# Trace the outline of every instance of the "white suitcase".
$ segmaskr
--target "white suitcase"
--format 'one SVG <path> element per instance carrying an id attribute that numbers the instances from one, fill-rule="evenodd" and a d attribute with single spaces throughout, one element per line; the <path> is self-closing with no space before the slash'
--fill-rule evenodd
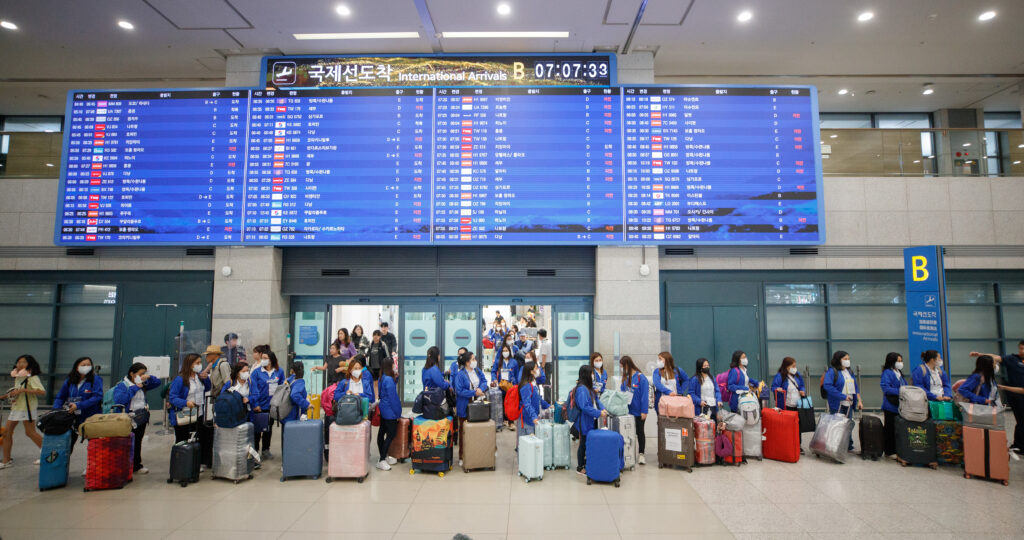
<path id="1" fill-rule="evenodd" d="M 524 477 L 527 483 L 532 480 L 542 480 L 544 472 L 544 443 L 541 439 L 534 435 L 519 436 L 518 463 L 519 461 L 518 471 L 519 475 Z"/>
<path id="2" fill-rule="evenodd" d="M 553 469 L 554 465 L 553 457 L 554 449 L 553 428 L 551 422 L 544 420 L 538 420 L 535 427 L 535 435 L 544 442 L 544 452 L 543 465 L 545 469 Z"/>

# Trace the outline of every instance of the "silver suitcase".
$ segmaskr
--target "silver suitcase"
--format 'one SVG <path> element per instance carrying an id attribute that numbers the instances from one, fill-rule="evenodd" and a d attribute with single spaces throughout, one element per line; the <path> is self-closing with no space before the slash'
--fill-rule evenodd
<path id="1" fill-rule="evenodd" d="M 611 429 L 621 434 L 624 440 L 624 465 L 623 470 L 628 469 L 635 470 L 638 460 L 638 442 L 636 438 L 636 429 L 635 418 L 631 415 L 611 416 Z"/>
<path id="2" fill-rule="evenodd" d="M 491 418 L 495 423 L 497 431 L 501 431 L 504 423 L 503 398 L 503 393 L 500 388 L 493 387 L 488 389 L 487 394 L 487 400 L 489 401 L 491 409 Z"/>
<path id="3" fill-rule="evenodd" d="M 216 427 L 214 431 L 212 478 L 227 478 L 237 483 L 242 480 L 251 479 L 255 462 L 248 450 L 254 445 L 254 427 L 252 423 L 246 422 L 234 428 L 228 428 Z"/>
<path id="4" fill-rule="evenodd" d="M 840 463 L 844 463 L 847 457 L 849 444 L 854 426 L 854 421 L 843 414 L 822 414 L 809 446 L 814 454 L 830 458 Z"/>
<path id="5" fill-rule="evenodd" d="M 755 458 L 762 461 L 762 443 L 763 439 L 762 422 L 760 417 L 755 425 L 746 425 L 742 428 L 743 450 L 744 457 L 749 458 Z"/>

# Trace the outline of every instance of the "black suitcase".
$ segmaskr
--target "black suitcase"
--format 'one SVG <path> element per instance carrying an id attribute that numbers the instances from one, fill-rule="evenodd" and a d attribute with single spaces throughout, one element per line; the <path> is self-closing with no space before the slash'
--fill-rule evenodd
<path id="1" fill-rule="evenodd" d="M 168 483 L 179 483 L 183 488 L 189 483 L 197 483 L 199 479 L 200 469 L 201 453 L 200 444 L 194 440 L 178 443 L 172 446 L 170 461 L 170 470 Z"/>
<path id="2" fill-rule="evenodd" d="M 476 401 L 468 403 L 467 407 L 467 422 L 484 422 L 490 420 L 490 403 L 486 401 Z"/>
<path id="3" fill-rule="evenodd" d="M 937 458 L 935 425 L 931 419 L 921 422 L 912 422 L 900 417 L 896 417 L 895 435 L 898 461 L 904 466 L 911 465 L 926 465 L 934 469 L 938 467 Z"/>
<path id="4" fill-rule="evenodd" d="M 884 453 L 884 429 L 881 419 L 875 416 L 866 415 L 861 418 L 859 426 L 859 436 L 861 447 L 861 456 L 863 460 L 871 459 L 877 461 Z"/>

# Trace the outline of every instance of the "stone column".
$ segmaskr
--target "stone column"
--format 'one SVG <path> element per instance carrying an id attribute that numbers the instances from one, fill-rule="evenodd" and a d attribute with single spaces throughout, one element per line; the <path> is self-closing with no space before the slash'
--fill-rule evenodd
<path id="1" fill-rule="evenodd" d="M 613 358 L 615 333 L 619 334 L 620 354 L 630 356 L 644 372 L 648 363 L 656 361 L 657 354 L 661 352 L 660 315 L 659 255 L 657 247 L 602 247 L 597 247 L 596 260 L 596 290 L 594 306 L 594 337 L 595 349 L 604 355 L 606 366 L 612 375 L 619 375 L 619 370 Z M 641 275 L 641 264 L 647 264 L 649 271 L 648 276 Z"/>

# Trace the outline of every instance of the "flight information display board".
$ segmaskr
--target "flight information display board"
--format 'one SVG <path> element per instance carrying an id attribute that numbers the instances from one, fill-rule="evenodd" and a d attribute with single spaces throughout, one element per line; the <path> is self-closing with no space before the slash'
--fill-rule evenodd
<path id="1" fill-rule="evenodd" d="M 662 86 L 453 87 L 76 91 L 69 94 L 55 243 L 62 245 L 183 245 L 187 244 L 322 245 L 757 244 L 821 244 L 824 240 L 816 94 L 810 87 Z"/>

